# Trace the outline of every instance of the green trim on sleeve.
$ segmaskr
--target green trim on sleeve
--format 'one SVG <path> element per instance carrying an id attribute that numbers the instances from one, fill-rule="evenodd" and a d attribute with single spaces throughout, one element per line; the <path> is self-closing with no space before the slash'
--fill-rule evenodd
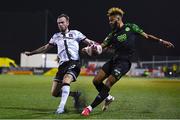
<path id="1" fill-rule="evenodd" d="M 126 25 L 130 27 L 132 31 L 140 34 L 144 32 L 143 31 L 139 26 L 135 24 L 127 23 Z"/>
<path id="2" fill-rule="evenodd" d="M 111 44 L 111 42 L 112 32 L 110 33 L 109 34 L 105 39 L 103 42 L 104 45 L 107 46 Z"/>

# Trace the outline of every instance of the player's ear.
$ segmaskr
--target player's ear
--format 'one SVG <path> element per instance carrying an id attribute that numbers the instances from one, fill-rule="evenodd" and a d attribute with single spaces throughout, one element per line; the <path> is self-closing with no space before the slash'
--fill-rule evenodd
<path id="1" fill-rule="evenodd" d="M 121 18 L 123 17 L 118 16 L 117 19 L 118 21 L 123 19 Z"/>
<path id="2" fill-rule="evenodd" d="M 122 16 L 118 15 L 116 17 L 117 21 L 122 20 Z"/>

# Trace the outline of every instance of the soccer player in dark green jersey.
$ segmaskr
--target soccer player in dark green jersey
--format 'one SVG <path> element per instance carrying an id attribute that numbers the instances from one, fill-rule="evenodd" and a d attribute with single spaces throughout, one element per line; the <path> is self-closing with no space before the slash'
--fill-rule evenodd
<path id="1" fill-rule="evenodd" d="M 103 111 L 107 109 L 108 105 L 114 100 L 113 96 L 109 95 L 109 92 L 112 86 L 124 75 L 128 72 L 131 66 L 131 57 L 133 56 L 135 43 L 135 39 L 136 35 L 140 35 L 144 37 L 149 40 L 152 40 L 158 42 L 168 48 L 173 47 L 175 46 L 170 42 L 161 39 L 152 35 L 146 33 L 136 25 L 128 23 L 126 24 L 123 23 L 122 18 L 124 13 L 120 8 L 116 8 L 114 7 L 110 9 L 109 9 L 107 15 L 109 19 L 109 23 L 112 29 L 112 31 L 105 39 L 101 45 L 103 49 L 108 47 L 111 46 L 115 49 L 115 54 L 110 60 L 105 63 L 93 80 L 93 83 L 99 93 L 96 97 L 92 104 L 85 108 L 84 109 L 81 114 L 84 116 L 88 116 L 91 111 L 104 100 L 105 102 L 102 109 Z M 104 85 L 103 80 L 107 79 Z"/>

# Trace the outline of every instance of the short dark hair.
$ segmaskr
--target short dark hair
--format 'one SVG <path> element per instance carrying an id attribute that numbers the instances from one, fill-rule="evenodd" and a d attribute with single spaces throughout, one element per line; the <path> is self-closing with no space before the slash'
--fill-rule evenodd
<path id="1" fill-rule="evenodd" d="M 69 16 L 65 14 L 60 14 L 58 17 L 58 18 L 65 17 L 68 22 L 69 20 Z"/>

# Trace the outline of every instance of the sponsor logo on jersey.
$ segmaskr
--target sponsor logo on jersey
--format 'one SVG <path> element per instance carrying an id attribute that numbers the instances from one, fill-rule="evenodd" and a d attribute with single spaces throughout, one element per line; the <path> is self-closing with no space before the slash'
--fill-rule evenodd
<path id="1" fill-rule="evenodd" d="M 73 36 L 73 34 L 68 34 L 70 35 L 68 36 L 72 38 Z"/>
<path id="2" fill-rule="evenodd" d="M 125 31 L 129 32 L 127 31 L 130 31 L 130 29 L 131 28 L 127 27 L 126 26 Z"/>
<path id="3" fill-rule="evenodd" d="M 119 35 L 117 38 L 118 41 L 121 42 L 128 40 L 127 39 L 127 35 L 125 34 L 121 34 L 123 35 Z"/>

